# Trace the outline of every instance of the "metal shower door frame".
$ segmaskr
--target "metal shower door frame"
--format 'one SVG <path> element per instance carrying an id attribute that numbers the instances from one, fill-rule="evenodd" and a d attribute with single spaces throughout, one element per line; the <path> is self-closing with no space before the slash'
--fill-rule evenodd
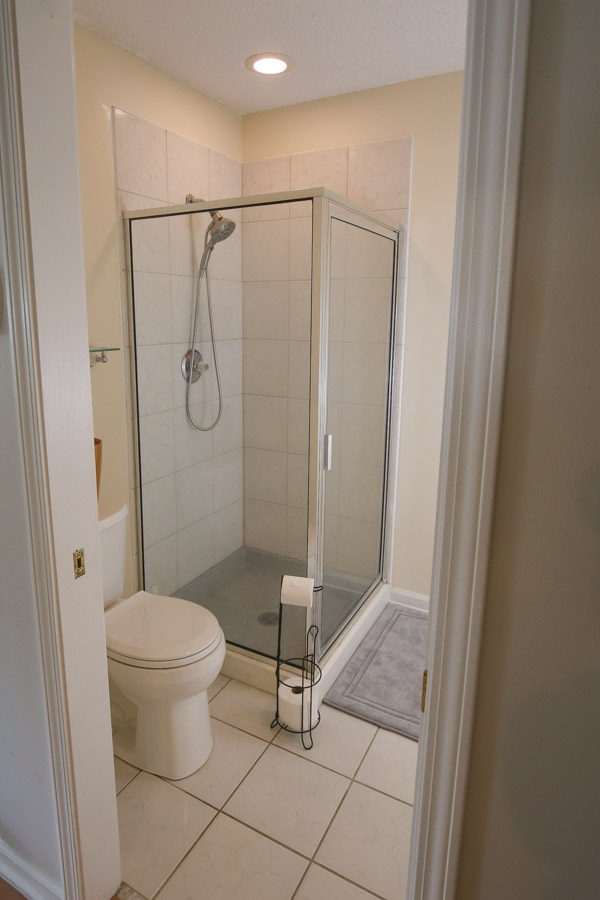
<path id="1" fill-rule="evenodd" d="M 319 628 L 315 655 L 320 662 L 378 585 L 385 580 L 390 568 L 389 550 L 386 539 L 392 504 L 389 495 L 389 478 L 394 400 L 399 397 L 399 349 L 397 343 L 399 324 L 399 274 L 403 229 L 383 217 L 329 191 L 323 190 L 313 195 L 313 242 L 312 255 L 309 437 L 308 518 L 307 539 L 307 575 L 314 578 L 316 587 L 313 620 Z M 324 647 L 322 642 L 325 500 L 325 438 L 327 431 L 329 319 L 332 220 L 341 221 L 391 240 L 394 246 L 391 298 L 391 311 L 384 449 L 384 476 L 378 574 Z"/>
<path id="2" fill-rule="evenodd" d="M 386 579 L 390 569 L 386 539 L 386 524 L 389 520 L 391 503 L 388 489 L 391 433 L 394 398 L 399 387 L 397 350 L 399 269 L 403 230 L 400 225 L 326 188 L 318 187 L 311 189 L 220 199 L 123 212 L 127 264 L 131 276 L 132 236 L 132 221 L 139 219 L 156 219 L 218 210 L 223 211 L 312 200 L 312 248 L 309 437 L 308 512 L 307 533 L 307 576 L 314 578 L 317 589 L 323 586 L 323 553 L 325 486 L 324 445 L 327 421 L 327 386 L 331 221 L 337 219 L 394 241 L 391 324 L 388 368 L 382 525 L 379 559 L 379 573 L 327 645 L 325 652 L 331 647 L 377 586 Z M 321 630 L 322 608 L 322 590 L 316 590 L 312 621 Z M 141 529 L 141 491 L 138 491 L 138 542 L 143 547 Z M 322 660 L 324 651 L 318 638 L 316 650 L 317 659 Z M 141 480 L 140 463 L 138 459 L 137 482 Z"/>

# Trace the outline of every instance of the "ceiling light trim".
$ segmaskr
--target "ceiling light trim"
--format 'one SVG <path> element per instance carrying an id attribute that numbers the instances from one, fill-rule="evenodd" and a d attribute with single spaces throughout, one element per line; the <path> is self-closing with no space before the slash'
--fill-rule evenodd
<path id="1" fill-rule="evenodd" d="M 295 61 L 290 57 L 284 54 L 272 51 L 274 52 L 264 52 L 251 55 L 245 61 L 245 67 L 254 74 L 261 76 L 270 77 L 282 75 L 288 73 L 295 65 Z M 264 60 L 275 60 L 285 64 L 285 68 L 278 71 L 262 71 L 254 66 Z"/>

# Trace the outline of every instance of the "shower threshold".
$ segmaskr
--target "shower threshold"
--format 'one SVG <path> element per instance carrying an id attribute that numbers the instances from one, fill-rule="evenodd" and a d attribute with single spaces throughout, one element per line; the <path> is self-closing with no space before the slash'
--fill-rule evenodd
<path id="1" fill-rule="evenodd" d="M 210 610 L 218 619 L 228 643 L 274 659 L 277 651 L 277 628 L 281 579 L 284 574 L 302 576 L 306 574 L 306 564 L 300 560 L 271 554 L 246 547 L 242 547 L 176 591 L 173 595 L 196 603 Z M 323 598 L 322 631 L 325 640 L 336 632 L 356 603 L 356 593 L 328 586 Z M 282 640 L 283 654 L 286 658 L 304 655 L 305 610 L 287 607 L 284 614 Z"/>

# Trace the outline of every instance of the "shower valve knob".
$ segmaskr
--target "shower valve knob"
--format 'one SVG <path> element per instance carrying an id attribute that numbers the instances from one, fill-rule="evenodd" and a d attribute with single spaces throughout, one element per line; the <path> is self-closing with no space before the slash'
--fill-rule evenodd
<path id="1" fill-rule="evenodd" d="M 209 370 L 209 364 L 204 361 L 200 352 L 194 349 L 194 356 L 192 361 L 192 353 L 189 349 L 184 355 L 182 359 L 181 368 L 182 376 L 185 381 L 195 383 L 201 378 L 202 374 Z"/>

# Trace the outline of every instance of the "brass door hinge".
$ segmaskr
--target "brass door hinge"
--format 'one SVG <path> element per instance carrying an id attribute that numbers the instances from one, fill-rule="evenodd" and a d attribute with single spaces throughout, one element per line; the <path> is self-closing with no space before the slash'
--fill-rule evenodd
<path id="1" fill-rule="evenodd" d="M 422 686 L 422 691 L 421 710 L 423 714 L 425 711 L 425 703 L 426 701 L 427 687 L 428 671 L 426 668 L 423 673 Z"/>

